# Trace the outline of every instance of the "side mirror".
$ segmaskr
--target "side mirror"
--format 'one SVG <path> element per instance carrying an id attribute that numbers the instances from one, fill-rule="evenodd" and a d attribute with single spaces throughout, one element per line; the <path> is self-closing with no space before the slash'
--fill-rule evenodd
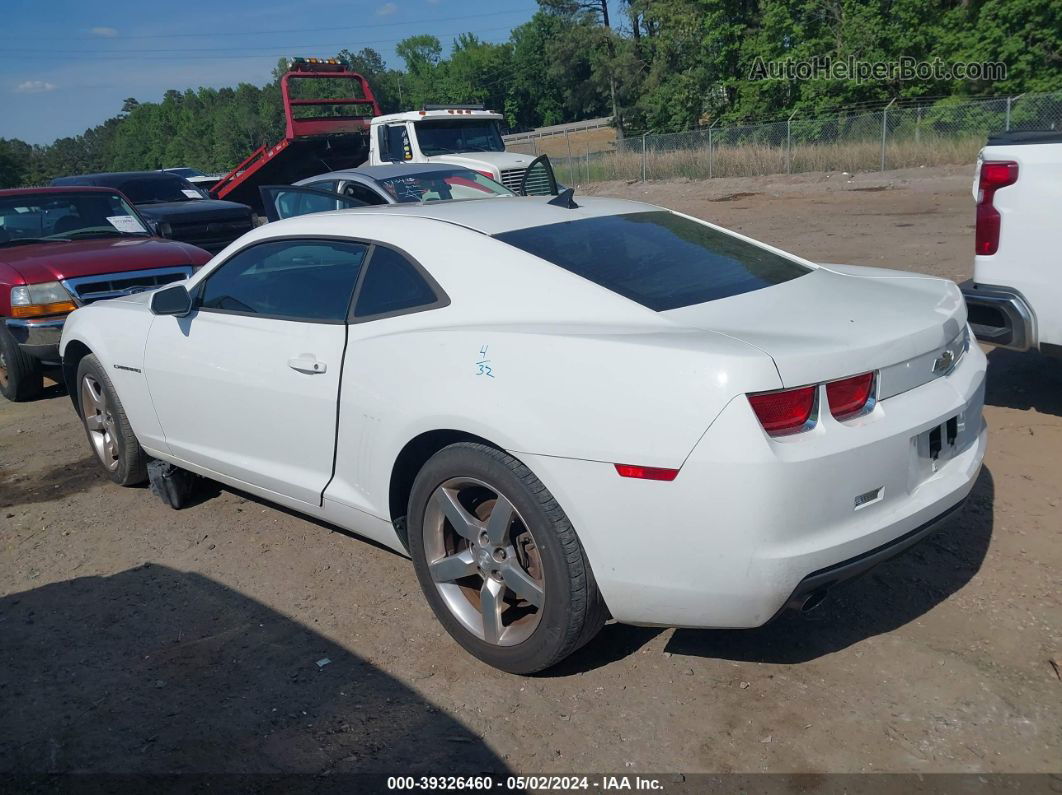
<path id="1" fill-rule="evenodd" d="M 184 285 L 176 285 L 158 290 L 153 293 L 150 300 L 150 309 L 154 315 L 170 315 L 180 317 L 188 315 L 192 308 L 192 299 L 190 293 Z"/>

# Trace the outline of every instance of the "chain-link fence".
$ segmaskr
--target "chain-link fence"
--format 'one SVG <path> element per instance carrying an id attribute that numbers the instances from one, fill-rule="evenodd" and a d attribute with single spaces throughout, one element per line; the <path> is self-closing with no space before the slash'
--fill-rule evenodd
<path id="1" fill-rule="evenodd" d="M 586 143 L 558 138 L 551 151 L 548 138 L 540 138 L 528 147 L 528 154 L 548 151 L 560 181 L 568 185 L 609 180 L 639 180 L 683 177 L 696 179 L 822 171 L 864 172 L 909 167 L 972 163 L 988 135 L 1009 130 L 1062 129 L 1062 92 L 959 102 L 947 100 L 925 105 L 908 102 L 871 112 L 842 112 L 834 116 L 812 119 L 795 119 L 763 124 L 713 127 L 668 134 L 648 134 L 600 143 Z"/>

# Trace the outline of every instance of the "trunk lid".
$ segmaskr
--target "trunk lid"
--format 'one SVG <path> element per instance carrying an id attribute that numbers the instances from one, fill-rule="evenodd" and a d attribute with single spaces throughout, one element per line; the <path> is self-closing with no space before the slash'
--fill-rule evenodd
<path id="1" fill-rule="evenodd" d="M 905 362 L 944 347 L 962 331 L 966 321 L 965 305 L 957 286 L 945 280 L 880 269 L 863 269 L 853 266 L 821 267 L 799 278 L 748 293 L 664 312 L 665 316 L 682 325 L 727 334 L 757 347 L 773 357 L 783 384 L 786 388 L 836 379 Z"/>

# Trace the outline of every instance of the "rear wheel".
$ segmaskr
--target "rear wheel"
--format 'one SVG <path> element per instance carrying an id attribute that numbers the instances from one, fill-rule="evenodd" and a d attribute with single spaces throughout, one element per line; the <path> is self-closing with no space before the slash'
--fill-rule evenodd
<path id="1" fill-rule="evenodd" d="M 79 409 L 90 445 L 98 460 L 112 481 L 121 485 L 135 485 L 147 480 L 146 462 L 147 458 L 134 435 L 124 410 L 111 381 L 95 355 L 84 356 L 78 366 L 76 384 Z"/>
<path id="2" fill-rule="evenodd" d="M 9 400 L 16 402 L 31 400 L 39 396 L 43 390 L 43 376 L 40 362 L 23 351 L 6 327 L 0 324 L 0 393 Z"/>
<path id="3" fill-rule="evenodd" d="M 461 443 L 447 447 L 432 457 L 417 476 L 409 503 L 409 545 L 421 587 L 440 622 L 463 647 L 489 665 L 514 673 L 532 673 L 552 666 L 590 640 L 604 623 L 606 612 L 581 545 L 567 517 L 545 487 L 522 463 L 501 451 L 481 444 Z"/>

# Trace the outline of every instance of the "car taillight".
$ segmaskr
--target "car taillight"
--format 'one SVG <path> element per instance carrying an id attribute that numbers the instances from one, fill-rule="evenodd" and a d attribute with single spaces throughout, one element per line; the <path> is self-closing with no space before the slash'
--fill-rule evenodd
<path id="1" fill-rule="evenodd" d="M 874 373 L 870 372 L 826 384 L 827 397 L 831 412 L 835 418 L 842 418 L 857 413 L 865 407 L 870 397 L 874 381 Z"/>
<path id="2" fill-rule="evenodd" d="M 615 464 L 615 469 L 620 476 L 630 478 L 644 479 L 662 481 L 673 481 L 677 476 L 680 470 L 676 469 L 651 467 L 622 464 Z"/>
<path id="3" fill-rule="evenodd" d="M 999 212 L 993 205 L 994 194 L 997 189 L 1011 185 L 1017 181 L 1019 168 L 1015 161 L 987 161 L 982 163 L 980 172 L 978 198 L 976 210 L 975 251 L 976 255 L 991 255 L 997 252 L 1000 238 L 1001 216 Z"/>
<path id="4" fill-rule="evenodd" d="M 807 386 L 792 389 L 748 395 L 749 402 L 764 429 L 770 434 L 779 435 L 799 430 L 808 422 L 814 409 L 817 386 Z"/>

